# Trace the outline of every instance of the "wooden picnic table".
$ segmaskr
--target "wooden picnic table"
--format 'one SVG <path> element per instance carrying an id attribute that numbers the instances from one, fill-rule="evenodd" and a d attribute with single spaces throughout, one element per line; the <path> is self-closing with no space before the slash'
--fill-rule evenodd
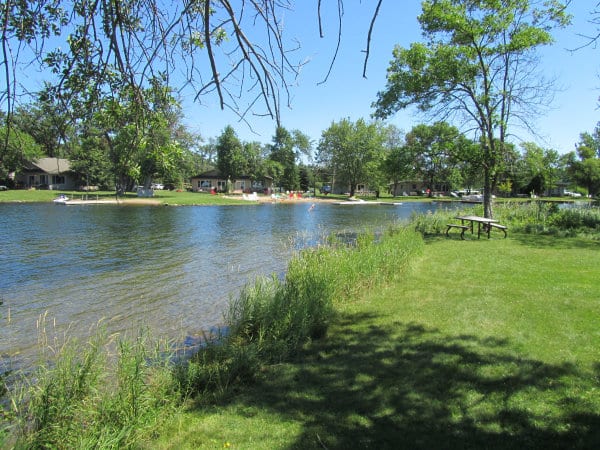
<path id="1" fill-rule="evenodd" d="M 490 237 L 491 228 L 495 227 L 503 231 L 505 236 L 507 235 L 506 231 L 507 227 L 498 223 L 499 221 L 494 219 L 471 215 L 467 215 L 465 216 L 457 216 L 454 218 L 461 220 L 461 224 L 465 226 L 465 222 L 469 222 L 469 228 L 472 234 L 474 233 L 474 224 L 477 223 L 478 228 L 478 232 L 477 237 L 480 238 L 481 230 L 483 225 L 484 230 L 487 234 L 488 240 Z"/>

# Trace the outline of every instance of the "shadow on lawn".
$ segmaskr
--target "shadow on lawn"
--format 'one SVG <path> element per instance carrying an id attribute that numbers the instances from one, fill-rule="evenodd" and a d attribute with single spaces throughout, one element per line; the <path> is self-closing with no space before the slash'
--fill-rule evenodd
<path id="1" fill-rule="evenodd" d="M 511 448 L 597 448 L 600 444 L 600 418 L 597 400 L 588 404 L 565 393 L 578 384 L 597 392 L 598 381 L 579 374 L 572 366 L 555 366 L 520 358 L 509 352 L 505 342 L 471 336 L 450 336 L 412 324 L 396 323 L 390 328 L 375 325 L 369 316 L 351 316 L 342 320 L 340 332 L 316 344 L 297 364 L 276 367 L 267 379 L 233 402 L 268 410 L 286 419 L 304 423 L 304 431 L 292 448 L 317 448 L 340 449 L 361 448 L 460 449 Z M 359 331 L 346 325 L 365 323 Z"/>
<path id="2" fill-rule="evenodd" d="M 571 238 L 548 235 L 532 234 L 524 234 L 521 233 L 512 235 L 512 239 L 516 240 L 522 244 L 532 247 L 539 248 L 572 249 L 577 248 L 598 250 L 600 247 L 600 241 L 584 238 Z"/>

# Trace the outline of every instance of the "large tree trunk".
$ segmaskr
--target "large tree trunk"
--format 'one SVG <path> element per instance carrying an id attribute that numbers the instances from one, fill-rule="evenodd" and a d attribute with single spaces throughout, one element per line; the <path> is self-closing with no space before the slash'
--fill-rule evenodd
<path id="1" fill-rule="evenodd" d="M 489 218 L 493 218 L 492 199 L 492 186 L 490 170 L 487 164 L 484 168 L 484 188 L 483 199 L 484 217 Z"/>

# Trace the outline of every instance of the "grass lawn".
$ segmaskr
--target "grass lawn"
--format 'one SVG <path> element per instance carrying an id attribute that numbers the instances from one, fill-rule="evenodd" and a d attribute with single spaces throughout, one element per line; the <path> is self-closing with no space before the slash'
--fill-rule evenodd
<path id="1" fill-rule="evenodd" d="M 241 195 L 239 200 L 226 197 L 222 195 L 212 195 L 205 193 L 183 192 L 163 190 L 162 191 L 156 190 L 153 198 L 147 199 L 140 199 L 136 193 L 129 192 L 118 198 L 124 202 L 131 201 L 146 200 L 149 202 L 170 205 L 214 205 L 247 204 L 248 202 L 242 200 Z M 50 202 L 61 194 L 66 194 L 69 198 L 76 199 L 115 199 L 115 191 L 101 191 L 88 193 L 77 191 L 23 190 L 9 190 L 7 191 L 0 191 L 0 203 L 5 202 L 20 202 L 24 203 L 43 202 Z"/>
<path id="2" fill-rule="evenodd" d="M 396 280 L 338 307 L 339 318 L 324 340 L 312 343 L 296 361 L 268 367 L 257 382 L 210 405 L 194 405 L 173 419 L 154 442 L 144 444 L 145 448 L 178 449 L 228 448 L 245 449 L 338 449 L 361 448 L 391 449 L 486 448 L 600 448 L 600 245 L 592 241 L 512 234 L 508 239 L 475 240 L 437 239 L 427 242 L 424 255 Z"/>

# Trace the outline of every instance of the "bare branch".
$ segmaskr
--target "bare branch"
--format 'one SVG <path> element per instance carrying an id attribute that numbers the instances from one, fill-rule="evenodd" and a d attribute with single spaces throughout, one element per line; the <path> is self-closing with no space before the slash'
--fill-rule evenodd
<path id="1" fill-rule="evenodd" d="M 367 46 L 365 52 L 365 56 L 363 70 L 363 77 L 366 78 L 366 74 L 371 45 L 372 33 L 374 28 L 375 22 L 378 16 L 381 5 L 384 0 L 379 0 L 376 7 L 374 14 L 373 14 L 369 28 L 367 40 Z"/>

